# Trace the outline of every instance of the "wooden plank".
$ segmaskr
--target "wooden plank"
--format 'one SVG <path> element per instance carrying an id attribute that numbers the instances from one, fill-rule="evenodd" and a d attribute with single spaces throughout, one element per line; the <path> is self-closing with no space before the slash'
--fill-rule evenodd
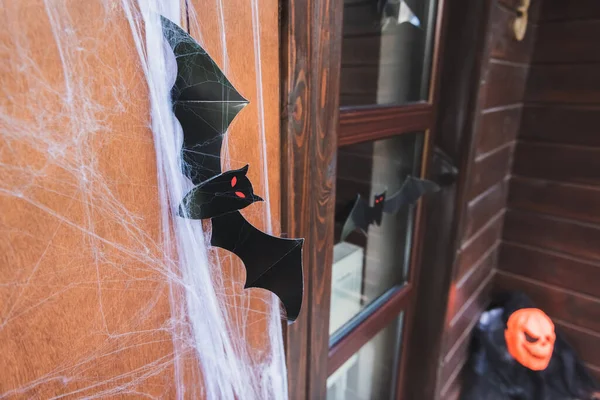
<path id="1" fill-rule="evenodd" d="M 476 157 L 494 150 L 502 146 L 514 141 L 519 133 L 519 128 L 521 117 L 522 107 L 520 106 L 495 111 L 482 113 L 480 117 L 480 125 L 476 139 L 476 144 L 475 153 Z"/>
<path id="2" fill-rule="evenodd" d="M 459 281 L 465 274 L 479 260 L 492 248 L 500 241 L 502 229 L 504 212 L 500 212 L 489 221 L 485 226 L 472 237 L 469 241 L 465 242 L 459 252 L 454 274 L 454 280 Z"/>
<path id="3" fill-rule="evenodd" d="M 532 63 L 585 63 L 600 62 L 600 41 L 596 39 L 600 36 L 600 20 L 579 20 L 575 21 L 568 21 L 549 24 L 542 24 L 537 27 L 535 48 L 533 52 Z"/>
<path id="4" fill-rule="evenodd" d="M 582 360 L 586 363 L 596 366 L 600 366 L 600 333 L 584 330 L 570 324 L 559 321 L 554 321 L 557 331 L 563 334 L 568 342 L 573 348 L 580 358 Z"/>
<path id="5" fill-rule="evenodd" d="M 553 286 L 546 285 L 534 280 L 522 278 L 502 271 L 498 271 L 495 278 L 494 290 L 498 291 L 509 290 L 517 290 L 526 293 L 538 307 L 544 310 L 550 317 L 562 320 L 582 328 L 596 332 L 600 332 L 600 300 L 585 296 L 582 296 L 570 291 L 566 291 Z"/>
<path id="6" fill-rule="evenodd" d="M 553 215 L 558 217 L 569 218 L 584 222 L 600 223 L 600 187 L 576 185 L 559 182 L 524 178 L 516 176 L 511 178 L 508 202 L 509 207 L 529 211 Z"/>
<path id="7" fill-rule="evenodd" d="M 578 223 L 573 221 L 545 216 L 541 214 L 509 210 L 506 215 L 504 226 L 503 237 L 508 241 L 569 254 L 573 256 L 595 261 L 600 260 L 600 226 Z"/>
<path id="8" fill-rule="evenodd" d="M 600 148 L 596 148 L 577 146 L 564 146 L 560 145 L 529 142 L 520 142 L 516 147 L 513 168 L 513 174 L 520 176 L 545 180 L 559 181 L 567 183 L 577 183 L 589 185 L 600 185 Z"/>
<path id="9" fill-rule="evenodd" d="M 469 300 L 466 307 L 450 321 L 446 329 L 446 334 L 443 353 L 446 354 L 457 344 L 461 336 L 475 327 L 483 311 L 485 311 L 489 304 L 491 290 L 493 285 L 493 276 L 489 276 L 484 280 L 473 294 Z"/>
<path id="10" fill-rule="evenodd" d="M 355 109 L 343 110 L 340 114 L 339 139 L 339 145 L 345 145 L 370 140 L 379 139 L 404 133 L 421 132 L 429 128 L 433 123 L 433 107 L 428 104 L 413 104 L 415 105 L 393 106 L 389 107 L 385 106 L 366 109 Z"/>
<path id="11" fill-rule="evenodd" d="M 587 19 L 600 19 L 600 3 L 596 0 L 581 0 L 573 1 L 551 0 L 544 0 L 539 13 L 539 22 L 572 20 Z"/>
<path id="12" fill-rule="evenodd" d="M 467 241 L 477 232 L 481 229 L 503 209 L 505 208 L 508 189 L 508 181 L 502 180 L 482 194 L 470 202 L 467 207 L 465 227 L 463 234 L 463 243 Z"/>
<path id="13" fill-rule="evenodd" d="M 589 146 L 600 146 L 600 134 L 598 134 L 598 126 L 600 126 L 600 107 L 566 106 L 542 105 L 538 105 L 526 104 L 523 110 L 521 121 L 521 128 L 519 134 L 520 138 L 547 142 Z"/>
<path id="14" fill-rule="evenodd" d="M 467 361 L 471 335 L 467 332 L 461 339 L 451 354 L 447 355 L 443 361 L 439 377 L 439 381 L 443 386 L 441 392 L 444 393 L 448 390 L 447 387 L 452 384 L 453 381 L 464 367 Z"/>
<path id="15" fill-rule="evenodd" d="M 485 80 L 485 97 L 483 105 L 484 108 L 489 108 L 520 103 L 523 99 L 528 69 L 526 66 L 496 61 L 492 60 L 489 64 Z"/>
<path id="16" fill-rule="evenodd" d="M 508 175 L 512 161 L 512 157 L 513 149 L 511 145 L 474 162 L 472 166 L 471 174 L 467 199 L 469 201 L 480 195 L 493 186 L 503 180 Z"/>
<path id="17" fill-rule="evenodd" d="M 510 9 L 500 5 L 498 2 L 493 2 L 489 34 L 490 36 L 490 53 L 491 58 L 523 64 L 525 66 L 529 64 L 534 46 L 535 30 L 535 25 L 529 23 L 525 36 L 522 41 L 515 40 L 513 31 L 509 28 L 517 15 L 517 13 L 514 8 Z"/>
<path id="18" fill-rule="evenodd" d="M 288 376 L 290 399 L 325 399 L 326 390 L 328 347 L 328 330 L 334 221 L 335 165 L 336 141 L 338 121 L 339 77 L 341 45 L 342 0 L 308 1 L 290 0 L 283 5 L 285 12 L 282 21 L 282 103 L 284 107 L 282 126 L 282 134 L 284 159 L 282 175 L 283 192 L 287 194 L 283 199 L 282 218 L 284 231 L 295 237 L 305 237 L 304 249 L 305 291 L 304 308 L 298 322 L 288 328 L 287 347 Z"/>
<path id="19" fill-rule="evenodd" d="M 600 262 L 590 262 L 552 251 L 518 244 L 511 242 L 504 242 L 501 246 L 498 269 L 528 278 L 535 279 L 541 282 L 595 297 L 600 297 Z"/>
<path id="20" fill-rule="evenodd" d="M 592 64 L 569 64 L 565 65 L 532 65 L 529 70 L 529 75 L 527 81 L 527 87 L 525 93 L 525 100 L 529 102 L 585 104 L 596 103 L 600 103 L 600 74 L 598 74 L 598 65 Z"/>
<path id="21" fill-rule="evenodd" d="M 493 248 L 463 277 L 461 281 L 453 283 L 450 293 L 448 307 L 446 316 L 446 320 L 452 321 L 458 314 L 462 312 L 463 307 L 469 302 L 474 294 L 484 281 L 490 279 L 497 262 L 498 250 Z"/>

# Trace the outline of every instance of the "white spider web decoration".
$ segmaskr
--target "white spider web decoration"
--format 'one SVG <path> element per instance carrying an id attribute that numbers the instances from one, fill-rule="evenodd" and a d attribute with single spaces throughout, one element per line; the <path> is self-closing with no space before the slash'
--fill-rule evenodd
<path id="1" fill-rule="evenodd" d="M 208 234 L 200 222 L 174 217 L 173 209 L 192 184 L 180 173 L 181 130 L 171 111 L 169 92 L 175 72 L 163 42 L 159 13 L 176 22 L 183 15 L 180 0 L 1 0 L 0 39 L 2 97 L 0 115 L 0 398 L 147 398 L 276 399 L 288 397 L 278 299 L 272 294 L 242 291 L 243 275 L 232 256 L 208 248 Z M 243 13 L 251 19 L 251 27 L 243 45 L 252 50 L 256 93 L 245 113 L 255 113 L 256 126 L 245 127 L 257 145 L 252 155 L 263 163 L 253 165 L 259 176 L 253 180 L 269 202 L 269 182 L 262 72 L 259 0 L 249 0 Z M 190 27 L 198 40 L 219 35 L 220 66 L 234 84 L 236 75 L 229 48 L 235 47 L 225 25 L 227 8 L 223 0 L 209 1 L 206 6 L 220 24 L 204 26 L 203 17 L 190 7 Z M 245 214 L 271 231 L 269 206 Z M 226 146 L 222 155 L 226 162 L 237 165 L 243 161 L 228 156 L 237 153 Z"/>

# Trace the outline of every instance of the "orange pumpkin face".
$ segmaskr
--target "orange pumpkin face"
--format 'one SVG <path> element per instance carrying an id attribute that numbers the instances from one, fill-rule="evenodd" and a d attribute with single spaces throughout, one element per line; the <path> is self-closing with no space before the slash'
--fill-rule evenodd
<path id="1" fill-rule="evenodd" d="M 542 310 L 532 308 L 518 310 L 511 314 L 508 320 L 505 332 L 505 338 L 508 350 L 515 360 L 529 369 L 537 371 L 544 370 L 548 365 L 552 356 L 556 336 L 554 330 L 554 325 L 551 320 Z"/>

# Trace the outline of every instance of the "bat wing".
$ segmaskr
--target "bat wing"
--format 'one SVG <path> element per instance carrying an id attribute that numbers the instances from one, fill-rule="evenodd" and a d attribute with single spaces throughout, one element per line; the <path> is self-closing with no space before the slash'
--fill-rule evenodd
<path id="1" fill-rule="evenodd" d="M 302 249 L 304 239 L 287 239 L 271 236 L 259 230 L 249 223 L 239 212 L 235 211 L 212 219 L 212 232 L 211 245 L 225 249 L 237 255 L 243 261 L 246 271 L 246 281 L 245 288 L 255 287 L 265 289 L 276 294 L 282 302 L 286 310 L 288 320 L 293 321 L 298 317 L 301 308 L 303 293 Z"/>
<path id="2" fill-rule="evenodd" d="M 419 179 L 409 176 L 405 181 L 399 191 L 385 201 L 383 212 L 391 214 L 394 214 L 400 210 L 404 205 L 413 204 L 421 197 L 427 193 L 436 192 L 440 189 L 438 185 L 432 181 Z"/>
<path id="3" fill-rule="evenodd" d="M 369 214 L 370 206 L 362 199 L 360 195 L 357 195 L 355 201 L 349 205 L 349 207 L 343 212 L 341 217 L 344 222 L 340 239 L 340 241 L 344 241 L 347 236 L 355 230 L 359 229 L 366 234 L 370 221 Z"/>
<path id="4" fill-rule="evenodd" d="M 183 172 L 197 185 L 221 172 L 221 150 L 223 137 L 234 118 L 249 102 L 240 95 L 204 49 L 186 32 L 172 21 L 162 17 L 163 35 L 174 53 L 177 65 L 177 77 L 171 91 L 174 112 L 181 125 L 184 136 L 182 153 L 183 161 Z"/>

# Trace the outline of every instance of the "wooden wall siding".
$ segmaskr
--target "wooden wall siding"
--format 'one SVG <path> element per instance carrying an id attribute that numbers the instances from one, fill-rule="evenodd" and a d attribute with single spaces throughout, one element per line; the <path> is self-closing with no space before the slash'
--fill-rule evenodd
<path id="1" fill-rule="evenodd" d="M 508 180 L 513 160 L 514 148 L 520 125 L 523 101 L 531 54 L 535 38 L 535 26 L 529 28 L 525 40 L 519 42 L 513 39 L 509 24 L 516 15 L 512 1 L 492 0 L 491 4 L 485 61 L 482 66 L 482 79 L 479 87 L 477 113 L 473 128 L 471 159 L 466 177 L 466 184 L 458 251 L 456 257 L 446 317 L 446 327 L 438 383 L 440 398 L 454 398 L 460 387 L 461 372 L 467 358 L 471 334 L 480 314 L 487 306 L 497 263 L 508 192 Z"/>
<path id="2" fill-rule="evenodd" d="M 600 2 L 593 0 L 566 1 L 544 0 L 539 10 L 536 37 L 526 88 L 525 99 L 508 198 L 509 210 L 506 215 L 498 265 L 499 271 L 495 279 L 495 289 L 517 289 L 527 292 L 538 305 L 547 311 L 595 373 L 600 372 L 600 221 L 600 136 L 598 130 L 600 119 L 600 44 Z"/>

